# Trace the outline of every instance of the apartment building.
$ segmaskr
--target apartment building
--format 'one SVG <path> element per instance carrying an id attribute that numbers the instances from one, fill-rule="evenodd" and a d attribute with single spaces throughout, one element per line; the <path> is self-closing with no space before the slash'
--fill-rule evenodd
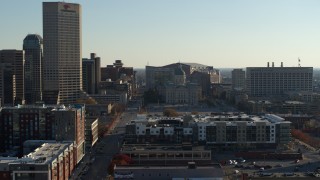
<path id="1" fill-rule="evenodd" d="M 85 117 L 84 106 L 78 105 L 62 106 L 64 105 L 44 106 L 20 105 L 15 107 L 5 107 L 1 109 L 0 116 L 0 152 L 5 153 L 9 151 L 17 151 L 17 156 L 22 156 L 23 148 L 23 143 L 27 140 L 40 140 L 73 141 L 76 150 L 77 157 L 77 161 L 81 160 L 84 154 L 84 128 L 85 124 L 84 117 Z"/>
<path id="2" fill-rule="evenodd" d="M 21 158 L 12 158 L 0 157 L 0 167 L 6 167 L 4 172 L 0 173 L 0 179 L 29 179 L 40 180 L 45 179 L 58 180 L 62 180 L 69 179 L 77 163 L 75 160 L 74 147 L 73 142 L 47 142 L 49 143 L 44 143 L 33 152 Z"/>
<path id="3" fill-rule="evenodd" d="M 186 121 L 183 117 L 174 118 L 166 117 L 155 117 L 134 121 L 126 127 L 126 138 L 128 142 L 150 142 L 152 143 L 163 142 L 182 143 L 180 142 L 199 143 L 210 145 L 223 146 L 227 145 L 234 146 L 275 146 L 284 144 L 291 141 L 290 126 L 291 122 L 286 121 L 282 118 L 275 115 L 269 114 L 262 116 L 254 116 L 242 114 L 240 115 L 223 115 L 201 116 L 193 116 L 190 120 Z"/>

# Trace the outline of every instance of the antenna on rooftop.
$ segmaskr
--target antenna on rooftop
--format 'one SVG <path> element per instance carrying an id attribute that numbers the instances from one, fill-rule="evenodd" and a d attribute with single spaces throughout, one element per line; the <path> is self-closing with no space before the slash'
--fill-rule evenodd
<path id="1" fill-rule="evenodd" d="M 298 67 L 301 67 L 300 61 L 301 62 L 300 58 L 298 56 Z"/>

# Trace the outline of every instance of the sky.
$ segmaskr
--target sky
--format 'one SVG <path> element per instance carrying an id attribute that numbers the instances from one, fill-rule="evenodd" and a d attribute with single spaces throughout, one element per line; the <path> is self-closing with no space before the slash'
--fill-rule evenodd
<path id="1" fill-rule="evenodd" d="M 266 66 L 268 62 L 275 62 L 275 66 L 280 66 L 281 61 L 288 67 L 298 66 L 298 57 L 302 66 L 320 67 L 320 0 L 314 0 L 77 0 L 65 0 L 65 2 L 75 2 L 82 5 L 82 57 L 89 57 L 92 51 L 102 58 L 101 66 L 111 64 L 117 59 L 121 59 L 126 67 L 142 68 L 147 65 L 154 66 L 161 66 L 172 63 L 181 62 L 194 62 L 220 68 L 240 68 L 258 66 Z M 0 49 L 22 49 L 22 43 L 25 36 L 29 33 L 36 33 L 42 35 L 42 0 L 7 0 L 0 3 Z"/>

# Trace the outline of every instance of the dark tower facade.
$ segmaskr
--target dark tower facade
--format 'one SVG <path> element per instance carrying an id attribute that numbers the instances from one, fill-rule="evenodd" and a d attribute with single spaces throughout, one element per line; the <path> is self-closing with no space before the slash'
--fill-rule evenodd
<path id="1" fill-rule="evenodd" d="M 43 53 L 43 40 L 41 36 L 36 34 L 30 34 L 28 35 L 27 35 L 23 42 L 23 49 L 25 52 L 25 99 L 27 104 L 33 104 L 38 101 L 42 101 L 42 69 L 43 63 L 42 65 Z"/>
<path id="2" fill-rule="evenodd" d="M 17 104 L 24 104 L 24 67 L 25 63 L 24 58 L 24 51 L 20 50 L 1 50 L 0 53 L 0 94 L 1 102 L 3 105 L 10 106 Z"/>
<path id="3" fill-rule="evenodd" d="M 83 87 L 83 91 L 84 91 L 89 94 L 97 94 L 98 92 L 98 86 L 100 82 L 101 77 L 100 68 L 100 57 L 96 57 L 96 55 L 95 53 L 91 53 L 90 55 L 90 59 L 84 58 L 82 60 L 82 75 Z"/>

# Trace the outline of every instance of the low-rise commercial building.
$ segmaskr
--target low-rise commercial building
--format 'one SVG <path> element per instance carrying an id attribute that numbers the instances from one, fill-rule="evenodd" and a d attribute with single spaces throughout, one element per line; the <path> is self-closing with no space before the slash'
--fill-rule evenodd
<path id="1" fill-rule="evenodd" d="M 198 166 L 191 162 L 184 166 L 181 165 L 179 166 L 116 166 L 114 176 L 115 180 L 127 179 L 148 180 L 152 179 L 155 180 L 177 180 L 194 179 L 217 180 L 222 180 L 224 174 L 222 169 L 220 165 L 216 164 L 209 165 L 205 166 Z"/>
<path id="2" fill-rule="evenodd" d="M 192 161 L 202 165 L 204 164 L 208 164 L 212 163 L 212 153 L 210 149 L 207 149 L 203 146 L 193 146 L 187 143 L 182 144 L 170 144 L 172 145 L 159 144 L 155 145 L 151 144 L 141 145 L 143 144 L 126 144 L 122 146 L 120 153 L 126 155 L 131 158 L 134 164 L 149 165 L 180 165 L 185 164 Z"/>

